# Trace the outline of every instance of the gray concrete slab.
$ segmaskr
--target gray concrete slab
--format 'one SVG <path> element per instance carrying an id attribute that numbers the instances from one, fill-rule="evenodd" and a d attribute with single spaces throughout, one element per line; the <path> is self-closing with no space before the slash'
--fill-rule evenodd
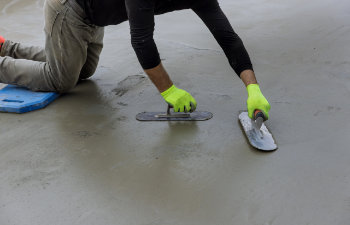
<path id="1" fill-rule="evenodd" d="M 279 150 L 271 154 L 263 154 L 249 147 L 237 121 L 238 111 L 245 108 L 246 93 L 241 81 L 234 74 L 219 47 L 200 20 L 190 11 L 177 12 L 157 17 L 155 37 L 165 65 L 176 84 L 194 94 L 200 110 L 210 110 L 215 114 L 211 121 L 192 123 L 142 123 L 135 120 L 137 112 L 165 110 L 165 104 L 149 80 L 145 78 L 130 45 L 128 23 L 107 28 L 104 49 L 98 71 L 90 81 L 83 82 L 69 94 L 63 96 L 45 109 L 21 115 L 0 114 L 0 225 L 44 224 L 67 225 L 111 224 L 126 225 L 227 225 L 231 224 L 264 225 L 350 225 L 350 153 L 349 149 L 350 125 L 348 121 L 350 117 L 350 44 L 350 3 L 346 0 L 292 0 L 288 1 L 262 0 L 220 0 L 221 5 L 238 33 L 243 39 L 252 57 L 263 92 L 272 104 L 271 119 L 268 124 L 279 145 Z M 0 4 L 0 34 L 10 39 L 37 45 L 43 44 L 42 1 L 2 0 Z"/>

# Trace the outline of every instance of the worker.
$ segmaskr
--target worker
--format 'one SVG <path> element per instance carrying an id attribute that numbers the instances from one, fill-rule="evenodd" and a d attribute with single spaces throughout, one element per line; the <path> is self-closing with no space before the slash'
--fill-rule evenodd
<path id="1" fill-rule="evenodd" d="M 93 75 L 98 65 L 99 57 L 103 47 L 104 27 L 110 25 L 115 25 L 129 20 L 131 39 L 131 44 L 142 67 L 161 94 L 166 102 L 173 107 L 175 112 L 193 112 L 196 108 L 197 102 L 189 93 L 175 86 L 162 64 L 153 36 L 155 23 L 153 16 L 177 10 L 190 9 L 198 15 L 208 28 L 223 50 L 232 68 L 245 84 L 248 92 L 247 106 L 249 117 L 253 118 L 255 111 L 259 110 L 263 112 L 267 120 L 269 116 L 270 105 L 261 92 L 254 73 L 252 63 L 240 37 L 236 34 L 222 10 L 217 0 L 46 0 L 44 6 L 45 24 L 44 29 L 46 37 L 45 48 L 28 46 L 10 41 L 0 37 L 0 83 L 13 84 L 26 87 L 34 91 L 53 91 L 61 93 L 67 92 L 74 87 L 80 79 L 87 79 Z"/>

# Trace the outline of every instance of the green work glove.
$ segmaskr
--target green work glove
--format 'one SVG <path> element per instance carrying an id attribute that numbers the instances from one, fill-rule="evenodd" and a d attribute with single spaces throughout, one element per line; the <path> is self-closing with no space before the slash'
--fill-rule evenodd
<path id="1" fill-rule="evenodd" d="M 256 110 L 260 110 L 264 113 L 266 121 L 269 117 L 269 114 L 270 106 L 269 102 L 268 102 L 261 92 L 258 84 L 251 84 L 247 86 L 248 97 L 247 101 L 248 115 L 251 119 L 254 119 L 254 113 Z"/>
<path id="2" fill-rule="evenodd" d="M 195 111 L 196 107 L 197 104 L 195 99 L 187 92 L 172 85 L 170 88 L 163 92 L 161 94 L 164 99 L 168 104 L 174 108 L 174 112 L 191 112 Z"/>

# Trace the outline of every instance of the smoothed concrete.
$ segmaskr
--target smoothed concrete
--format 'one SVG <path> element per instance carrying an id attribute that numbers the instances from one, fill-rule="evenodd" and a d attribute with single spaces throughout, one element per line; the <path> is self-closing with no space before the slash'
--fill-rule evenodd
<path id="1" fill-rule="evenodd" d="M 141 78 L 144 74 L 130 45 L 128 23 L 106 28 L 105 46 L 97 72 L 92 79 L 81 83 L 69 94 L 63 96 L 45 109 L 21 115 L 0 113 L 0 224 L 107 225 L 111 224 L 126 225 L 274 225 L 350 225 L 350 152 L 349 148 L 350 126 L 350 53 L 350 3 L 346 0 L 320 0 L 302 1 L 220 0 L 221 5 L 250 52 L 263 92 L 272 104 L 271 119 L 268 124 L 279 145 L 279 150 L 271 154 L 260 153 L 249 147 L 237 120 L 238 111 L 245 108 L 246 93 L 241 81 L 233 72 L 219 47 L 200 20 L 189 10 L 157 16 L 155 38 L 165 65 L 176 84 L 194 94 L 200 110 L 209 110 L 215 114 L 211 121 L 192 123 L 144 123 L 134 120 L 137 112 L 165 110 L 164 102 L 148 79 Z M 42 1 L 2 0 L 0 4 L 0 34 L 10 39 L 37 45 L 43 44 Z"/>

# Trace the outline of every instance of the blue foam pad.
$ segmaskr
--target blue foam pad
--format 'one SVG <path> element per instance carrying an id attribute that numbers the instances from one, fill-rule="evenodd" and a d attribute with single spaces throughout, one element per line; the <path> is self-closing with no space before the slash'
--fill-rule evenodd
<path id="1" fill-rule="evenodd" d="M 34 92 L 22 87 L 20 87 L 13 85 L 8 85 L 0 91 L 0 112 L 24 113 L 32 111 L 43 108 L 56 99 L 59 95 L 58 93 L 50 92 Z"/>

